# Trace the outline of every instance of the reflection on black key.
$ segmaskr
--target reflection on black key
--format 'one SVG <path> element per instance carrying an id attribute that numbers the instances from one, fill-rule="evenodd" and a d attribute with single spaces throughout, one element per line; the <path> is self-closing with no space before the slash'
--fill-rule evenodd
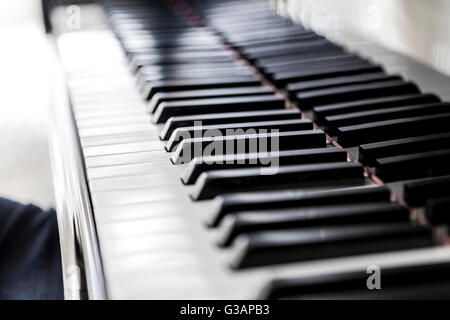
<path id="1" fill-rule="evenodd" d="M 286 151 L 282 151 L 271 153 L 253 153 L 225 155 L 205 157 L 195 158 L 190 162 L 182 179 L 185 184 L 191 184 L 195 183 L 200 174 L 207 171 L 214 170 L 242 168 L 261 167 L 269 166 L 274 163 L 281 165 L 303 164 L 314 163 L 338 162 L 340 161 L 344 162 L 348 159 L 345 151 L 339 148 L 322 148 L 320 149 L 306 149 Z"/>
<path id="2" fill-rule="evenodd" d="M 385 96 L 415 93 L 419 91 L 417 87 L 412 83 L 399 80 L 393 81 L 384 81 L 365 84 L 360 84 L 316 90 L 301 92 L 295 95 L 301 109 L 310 109 L 315 106 L 328 104 L 334 102 L 351 101 L 371 97 L 376 97 L 381 95 Z"/>
<path id="3" fill-rule="evenodd" d="M 438 176 L 448 174 L 450 174 L 450 166 L 448 165 L 450 162 L 450 149 L 445 149 L 411 154 L 377 159 L 375 163 L 376 171 L 376 175 L 385 181 L 390 181 L 411 179 Z"/>
<path id="4" fill-rule="evenodd" d="M 241 153 L 265 151 L 290 150 L 309 148 L 318 148 L 325 147 L 326 141 L 324 132 L 320 130 L 304 130 L 304 131 L 251 134 L 211 137 L 184 139 L 177 147 L 172 155 L 171 159 L 174 164 L 180 164 L 189 162 L 195 157 L 207 155 L 213 155 Z M 204 152 L 207 147 L 209 152 Z M 260 150 L 263 146 L 264 150 Z M 277 150 L 272 149 L 273 146 Z"/>
<path id="5" fill-rule="evenodd" d="M 367 290 L 367 268 L 350 272 L 319 274 L 315 276 L 277 278 L 271 281 L 261 292 L 259 296 L 260 299 L 338 299 L 342 298 L 353 299 L 447 299 L 450 294 L 450 262 L 444 259 L 425 263 L 411 264 L 405 264 L 381 268 L 381 290 Z M 413 284 L 410 279 L 414 279 Z"/>
<path id="6" fill-rule="evenodd" d="M 392 140 L 362 145 L 359 148 L 359 156 L 358 160 L 362 163 L 371 166 L 375 165 L 375 159 L 381 158 L 426 151 L 437 150 L 449 145 L 450 145 L 450 133 L 430 135 L 408 138 Z"/>
<path id="7" fill-rule="evenodd" d="M 336 47 L 331 50 L 316 52 L 305 53 L 288 55 L 277 57 L 263 58 L 256 61 L 255 65 L 259 68 L 266 68 L 277 65 L 281 63 L 285 63 L 288 61 L 294 61 L 299 62 L 309 60 L 315 58 L 334 56 L 341 55 L 345 52 L 340 48 Z"/>
<path id="8" fill-rule="evenodd" d="M 288 86 L 288 90 L 289 94 L 293 96 L 296 92 L 300 92 L 312 90 L 317 90 L 321 89 L 341 86 L 353 84 L 361 84 L 374 82 L 379 81 L 386 81 L 401 80 L 400 76 L 391 75 L 387 75 L 383 73 L 369 73 L 365 74 L 362 74 L 347 76 L 328 78 L 318 80 L 304 81 L 296 83 L 290 83 Z"/>
<path id="9" fill-rule="evenodd" d="M 433 245 L 431 231 L 428 227 L 406 223 L 393 223 L 389 224 L 374 224 L 328 227 L 318 228 L 255 232 L 247 235 L 243 235 L 235 240 L 242 242 L 239 246 L 240 251 L 234 260 L 232 266 L 237 269 L 289 262 L 302 261 L 345 256 L 424 247 Z"/>
<path id="10" fill-rule="evenodd" d="M 450 195 L 450 176 L 443 176 L 441 177 L 435 177 L 407 183 L 404 186 L 404 198 L 407 203 L 412 206 L 424 206 L 429 198 L 437 197 L 441 197 Z"/>
<path id="11" fill-rule="evenodd" d="M 236 88 L 222 88 L 216 89 L 194 90 L 184 91 L 164 92 L 160 92 L 154 95 L 147 106 L 147 110 L 151 113 L 153 113 L 161 102 L 177 101 L 184 100 L 198 99 L 215 98 L 223 97 L 240 96 L 246 96 L 250 95 L 254 96 L 259 95 L 267 95 L 273 93 L 273 89 L 266 87 L 238 87 Z"/>
<path id="12" fill-rule="evenodd" d="M 204 114 L 189 116 L 182 116 L 172 117 L 168 119 L 161 131 L 160 138 L 166 141 L 177 128 L 188 127 L 193 126 L 195 121 L 200 121 L 204 125 L 235 123 L 239 121 L 246 122 L 269 121 L 274 120 L 297 119 L 301 119 L 301 114 L 299 110 L 291 109 L 282 109 L 276 110 L 251 111 L 243 112 L 232 112 L 212 114 Z"/>
<path id="13" fill-rule="evenodd" d="M 334 77 L 348 75 L 363 73 L 380 72 L 382 71 L 381 67 L 365 62 L 350 64 L 346 65 L 328 66 L 300 71 L 281 72 L 273 75 L 273 81 L 278 85 L 283 85 L 289 82 L 307 81 L 309 80 Z M 289 87 L 286 88 L 289 90 Z"/>
<path id="14" fill-rule="evenodd" d="M 351 113 L 341 115 L 327 116 L 323 122 L 325 126 L 331 129 L 336 127 L 360 124 L 363 123 L 380 121 L 385 120 L 402 118 L 436 114 L 441 113 L 445 113 L 450 111 L 450 103 L 438 103 L 436 104 L 432 104 L 408 106 L 396 107 L 375 110 Z"/>
<path id="15" fill-rule="evenodd" d="M 165 80 L 152 82 L 147 84 L 144 90 L 144 97 L 148 100 L 152 98 L 155 93 L 160 92 L 180 91 L 185 90 L 207 89 L 214 88 L 236 87 L 249 86 L 258 86 L 261 84 L 260 80 L 253 78 L 240 78 L 213 78 L 198 80 L 199 79 L 187 80 Z"/>
<path id="16" fill-rule="evenodd" d="M 403 95 L 397 96 L 367 99 L 349 102 L 341 103 L 319 106 L 314 108 L 314 118 L 316 122 L 321 123 L 326 116 L 371 110 L 391 107 L 411 105 L 439 102 L 440 101 L 438 97 L 432 94 L 410 94 L 408 95 Z"/>
<path id="17" fill-rule="evenodd" d="M 337 46 L 331 43 L 327 40 L 319 39 L 321 40 L 315 40 L 308 42 L 303 42 L 296 46 L 291 48 L 286 48 L 266 47 L 254 49 L 254 52 L 247 52 L 245 55 L 249 61 L 253 61 L 257 59 L 261 59 L 274 57 L 278 57 L 287 55 L 300 54 L 300 55 L 305 53 L 310 54 L 316 52 L 327 52 L 331 50 L 336 50 Z"/>
<path id="18" fill-rule="evenodd" d="M 191 196 L 195 200 L 211 199 L 218 195 L 227 193 L 247 191 L 252 190 L 277 189 L 289 187 L 311 186 L 318 185 L 325 183 L 361 183 L 364 178 L 363 172 L 363 168 L 359 163 L 351 162 L 340 162 L 336 163 L 296 165 L 274 167 L 273 173 L 271 168 L 267 168 L 267 173 L 261 168 L 251 168 L 226 170 L 208 171 L 200 175 L 196 183 L 195 188 Z"/>
<path id="19" fill-rule="evenodd" d="M 372 203 L 323 206 L 300 208 L 279 209 L 250 211 L 233 213 L 226 217 L 223 223 L 222 236 L 220 244 L 224 246 L 230 245 L 235 238 L 241 234 L 264 230 L 288 229 L 309 227 L 316 226 L 324 226 L 353 224 L 409 221 L 409 212 L 407 208 L 399 204 L 386 202 L 388 203 Z"/>
<path id="20" fill-rule="evenodd" d="M 226 195 L 216 198 L 216 206 L 215 211 L 208 223 L 209 226 L 216 227 L 227 214 L 234 212 L 265 209 L 278 208 L 306 207 L 307 206 L 339 204 L 373 202 L 386 202 L 390 200 L 390 192 L 387 187 L 359 187 L 314 191 L 294 190 L 289 190 L 273 192 L 265 192 L 245 193 Z"/>
<path id="21" fill-rule="evenodd" d="M 302 119 L 297 119 L 293 120 L 283 120 L 254 122 L 239 122 L 227 124 L 213 125 L 205 125 L 180 128 L 175 130 L 166 145 L 166 151 L 172 151 L 175 146 L 185 138 L 190 138 L 208 136 L 212 134 L 217 135 L 232 135 L 256 133 L 260 133 L 264 131 L 269 132 L 272 130 L 277 130 L 280 132 L 288 131 L 311 130 L 313 129 L 313 124 L 310 120 Z"/>
<path id="22" fill-rule="evenodd" d="M 362 58 L 352 55 L 344 54 L 339 54 L 339 55 L 314 58 L 307 59 L 300 62 L 296 61 L 286 61 L 278 63 L 262 69 L 262 73 L 263 72 L 270 78 L 275 74 L 281 72 L 285 72 L 294 70 L 298 70 L 315 68 L 323 66 L 334 65 L 342 65 L 358 63 L 365 62 Z M 316 81 L 321 81 L 319 80 L 313 80 Z"/>
<path id="23" fill-rule="evenodd" d="M 350 126 L 341 127 L 337 128 L 337 141 L 343 146 L 354 146 L 359 144 L 375 142 L 386 140 L 390 140 L 398 138 L 404 138 L 410 136 L 417 136 L 435 133 L 448 132 L 450 128 L 449 128 L 448 124 L 450 120 L 450 113 L 445 113 L 443 114 L 397 119 Z"/>
<path id="24" fill-rule="evenodd" d="M 201 99 L 167 102 L 160 103 L 152 118 L 153 123 L 165 123 L 171 116 L 176 116 L 211 113 L 216 113 L 258 110 L 281 109 L 285 107 L 285 102 L 283 98 L 272 95 L 270 96 L 257 96 L 235 97 L 221 98 Z"/>

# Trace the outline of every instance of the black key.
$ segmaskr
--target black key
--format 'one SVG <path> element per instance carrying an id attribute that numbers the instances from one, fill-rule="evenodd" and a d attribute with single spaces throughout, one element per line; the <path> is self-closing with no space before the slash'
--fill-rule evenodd
<path id="1" fill-rule="evenodd" d="M 252 48 L 263 47 L 267 45 L 274 45 L 293 42 L 296 41 L 308 40 L 319 39 L 324 38 L 312 32 L 304 34 L 287 36 L 283 37 L 278 37 L 269 39 L 253 40 L 255 41 L 250 40 L 245 42 L 241 42 L 237 44 L 230 44 L 235 48 L 245 53 L 245 51 Z"/>
<path id="2" fill-rule="evenodd" d="M 446 149 L 403 155 L 377 159 L 375 162 L 375 174 L 386 182 L 392 181 L 431 177 L 450 174 L 450 149 Z"/>
<path id="3" fill-rule="evenodd" d="M 290 262 L 296 262 L 319 259 L 374 253 L 432 246 L 433 242 L 431 231 L 428 227 L 404 222 L 405 223 L 374 224 L 311 228 L 287 230 L 254 232 L 240 237 L 236 241 L 240 240 L 246 245 L 238 248 L 240 249 L 231 266 L 238 269 Z"/>
<path id="4" fill-rule="evenodd" d="M 351 113 L 342 115 L 326 116 L 323 124 L 330 129 L 338 127 L 385 120 L 402 118 L 436 114 L 441 113 L 450 112 L 450 103 L 435 103 L 437 104 L 432 104 L 408 106 L 396 107 L 367 111 Z"/>
<path id="5" fill-rule="evenodd" d="M 199 70 L 201 71 L 212 70 L 220 72 L 221 71 L 230 69 L 233 70 L 239 69 L 243 69 L 247 70 L 249 68 L 244 65 L 239 65 L 235 63 L 198 63 L 193 65 L 191 64 L 185 64 L 163 65 L 154 65 L 142 67 L 137 74 L 138 78 L 142 75 L 148 74 L 168 72 L 185 72 L 189 71 L 193 72 Z"/>
<path id="6" fill-rule="evenodd" d="M 251 48 L 245 48 L 241 51 L 245 56 L 257 58 L 262 58 L 265 54 L 269 54 L 270 57 L 274 52 L 279 54 L 275 56 L 279 56 L 284 50 L 288 52 L 292 50 L 310 51 L 312 48 L 319 47 L 328 47 L 335 46 L 329 41 L 323 38 L 308 40 L 306 41 L 286 42 L 279 44 L 267 44 L 264 46 L 255 47 Z"/>
<path id="7" fill-rule="evenodd" d="M 446 197 L 434 198 L 427 200 L 426 215 L 430 223 L 436 225 L 450 225 L 450 196 L 447 195 Z"/>
<path id="8" fill-rule="evenodd" d="M 292 120 L 282 120 L 258 122 L 239 122 L 227 124 L 215 125 L 201 125 L 176 129 L 172 134 L 166 145 L 166 151 L 172 151 L 179 142 L 186 138 L 191 138 L 209 136 L 212 134 L 219 134 L 223 136 L 228 135 L 233 135 L 255 133 L 260 133 L 264 131 L 269 132 L 274 132 L 275 129 L 279 132 L 306 130 L 313 130 L 313 124 L 310 120 L 302 119 L 296 119 Z"/>
<path id="9" fill-rule="evenodd" d="M 218 88 L 235 87 L 253 86 L 257 86 L 261 85 L 261 81 L 257 79 L 253 78 L 247 78 L 243 79 L 230 77 L 231 78 L 212 78 L 205 80 L 169 80 L 157 81 L 147 84 L 144 90 L 144 97 L 148 100 L 152 98 L 155 93 L 160 92 L 166 92 L 187 90 L 206 89 Z"/>
<path id="10" fill-rule="evenodd" d="M 364 172 L 363 168 L 359 163 L 351 162 L 339 162 L 335 163 L 313 164 L 282 166 L 273 169 L 275 173 L 264 174 L 261 168 L 251 168 L 208 171 L 200 175 L 196 183 L 195 188 L 191 196 L 195 200 L 211 199 L 218 195 L 227 193 L 269 189 L 280 189 L 288 187 L 295 187 L 320 185 L 324 183 L 334 182 L 336 184 L 346 184 L 361 183 L 364 178 Z"/>
<path id="11" fill-rule="evenodd" d="M 137 54 L 131 59 L 130 64 L 131 72 L 136 73 L 141 67 L 149 65 L 160 65 L 184 63 L 193 63 L 191 64 L 200 63 L 229 63 L 234 62 L 233 57 L 228 53 L 223 50 L 219 51 L 227 54 L 209 55 L 209 52 L 205 52 L 203 55 L 199 54 L 196 56 L 193 54 L 175 54 L 164 56 L 166 55 L 153 55 Z"/>
<path id="12" fill-rule="evenodd" d="M 306 149 L 287 151 L 281 151 L 274 154 L 268 153 L 251 153 L 232 155 L 226 155 L 205 157 L 195 158 L 190 162 L 182 179 L 185 184 L 194 184 L 201 173 L 212 170 L 232 169 L 241 168 L 262 167 L 269 166 L 274 163 L 281 165 L 319 163 L 347 161 L 347 155 L 345 151 L 339 148 L 324 148 L 320 149 Z"/>
<path id="13" fill-rule="evenodd" d="M 208 137 L 185 139 L 178 145 L 170 160 L 175 164 L 189 163 L 195 157 L 204 155 L 205 148 L 213 149 L 207 155 L 233 154 L 240 153 L 253 153 L 261 151 L 278 151 L 270 148 L 276 143 L 278 150 L 291 150 L 309 148 L 320 148 L 326 146 L 326 138 L 324 132 L 320 130 L 306 130 L 304 131 L 253 134 L 243 135 Z M 265 150 L 258 149 L 265 146 Z"/>
<path id="14" fill-rule="evenodd" d="M 254 64 L 259 68 L 264 69 L 262 68 L 267 68 L 271 66 L 280 64 L 281 63 L 285 63 L 289 61 L 294 61 L 299 62 L 315 58 L 332 56 L 341 55 L 345 53 L 341 48 L 333 48 L 332 50 L 317 52 L 306 53 L 298 54 L 288 55 L 277 57 L 265 58 L 257 60 Z"/>
<path id="15" fill-rule="evenodd" d="M 289 109 L 282 109 L 280 110 L 248 111 L 246 112 L 233 112 L 213 114 L 206 114 L 187 116 L 172 117 L 168 119 L 161 131 L 160 138 L 163 140 L 167 140 L 175 129 L 184 127 L 193 126 L 195 121 L 201 121 L 203 125 L 234 123 L 238 121 L 250 122 L 290 119 L 300 119 L 301 117 L 299 110 Z"/>
<path id="16" fill-rule="evenodd" d="M 154 72 L 150 74 L 141 74 L 137 75 L 137 83 L 139 88 L 144 88 L 146 83 L 149 82 L 167 80 L 199 80 L 209 78 L 227 78 L 231 77 L 238 78 L 248 78 L 253 76 L 253 72 L 249 69 L 244 70 L 240 69 L 234 69 L 229 69 L 211 70 L 195 69 L 187 71 L 160 72 Z"/>
<path id="17" fill-rule="evenodd" d="M 253 52 L 249 52 L 245 53 L 246 60 L 253 61 L 259 59 L 284 56 L 284 55 L 301 54 L 306 53 L 310 54 L 316 52 L 327 52 L 331 50 L 336 50 L 337 46 L 329 42 L 328 40 L 320 39 L 306 42 L 302 42 L 290 48 L 287 47 L 283 49 L 284 48 L 269 47 L 258 48 L 253 49 Z"/>
<path id="18" fill-rule="evenodd" d="M 151 120 L 155 123 L 163 123 L 173 116 L 180 116 L 198 114 L 231 112 L 276 109 L 283 109 L 285 106 L 285 100 L 281 97 L 272 95 L 268 96 L 256 96 L 234 97 L 221 98 L 201 99 L 167 102 L 160 103 Z"/>
<path id="19" fill-rule="evenodd" d="M 417 136 L 429 134 L 445 132 L 449 131 L 450 112 L 442 114 L 426 116 L 414 117 L 376 122 L 351 126 L 340 127 L 336 129 L 338 143 L 345 147 L 350 146 L 355 146 L 361 144 L 408 137 L 409 136 Z"/>
<path id="20" fill-rule="evenodd" d="M 444 176 L 440 177 L 435 177 L 407 183 L 404 186 L 404 198 L 407 203 L 411 206 L 424 206 L 429 198 L 449 196 L 450 194 L 450 176 Z"/>
<path id="21" fill-rule="evenodd" d="M 275 74 L 294 70 L 298 70 L 309 69 L 332 65 L 341 65 L 358 63 L 365 62 L 362 58 L 353 55 L 343 54 L 332 56 L 328 56 L 303 60 L 301 62 L 295 61 L 287 61 L 269 66 L 260 70 L 270 78 Z"/>
<path id="22" fill-rule="evenodd" d="M 175 101 L 196 99 L 217 98 L 222 97 L 243 96 L 247 96 L 266 95 L 273 94 L 273 89 L 266 87 L 238 87 L 236 88 L 221 88 L 217 89 L 197 90 L 184 91 L 164 92 L 160 92 L 154 95 L 148 104 L 147 109 L 150 113 L 154 112 L 160 103 L 165 102 L 170 102 Z"/>
<path id="23" fill-rule="evenodd" d="M 301 92 L 341 86 L 352 84 L 361 84 L 374 82 L 379 81 L 386 81 L 401 80 L 400 76 L 391 75 L 387 75 L 383 73 L 369 73 L 365 74 L 360 74 L 356 75 L 322 79 L 318 80 L 305 81 L 296 83 L 290 83 L 288 87 L 289 93 L 291 96 L 297 92 Z"/>
<path id="24" fill-rule="evenodd" d="M 326 105 L 314 107 L 314 120 L 318 123 L 322 123 L 324 118 L 328 116 L 356 112 L 371 110 L 376 109 L 400 106 L 412 105 L 429 103 L 440 102 L 439 98 L 433 94 L 408 94 L 410 95 L 405 95 L 377 98 L 367 99 L 349 102 Z"/>
<path id="25" fill-rule="evenodd" d="M 310 109 L 315 106 L 328 104 L 334 102 L 352 101 L 368 97 L 376 97 L 381 95 L 386 96 L 413 93 L 419 92 L 419 89 L 413 83 L 400 80 L 396 80 L 392 81 L 383 81 L 363 84 L 359 84 L 337 87 L 301 92 L 296 94 L 296 99 L 298 102 L 301 109 Z"/>
<path id="26" fill-rule="evenodd" d="M 447 299 L 450 294 L 450 262 L 444 259 L 423 263 L 398 265 L 394 267 L 388 266 L 381 268 L 381 290 L 368 290 L 367 285 L 368 274 L 366 267 L 360 270 L 347 272 L 321 274 L 305 277 L 296 277 L 276 278 L 263 288 L 258 298 L 263 299 L 353 299 L 443 299 Z M 413 284 L 410 279 L 414 279 Z"/>
<path id="27" fill-rule="evenodd" d="M 162 44 L 161 45 L 155 42 L 138 43 L 130 41 L 125 41 L 122 45 L 128 57 L 134 56 L 136 54 L 148 53 L 149 54 L 158 54 L 171 53 L 179 51 L 186 52 L 209 51 L 214 51 L 223 50 L 223 45 L 218 43 L 216 44 L 211 43 L 209 44 L 198 45 L 192 44 L 194 45 L 179 43 L 166 43 L 166 45 Z M 141 67 L 140 71 L 147 67 Z"/>
<path id="28" fill-rule="evenodd" d="M 222 219 L 229 214 L 234 212 L 265 209 L 303 207 L 319 205 L 345 204 L 350 203 L 379 202 L 386 202 L 390 201 L 390 192 L 387 187 L 359 187 L 314 191 L 294 190 L 289 190 L 274 192 L 259 192 L 224 195 L 216 199 L 216 208 L 210 219 L 207 223 L 209 227 L 214 227 L 218 226 Z"/>
<path id="29" fill-rule="evenodd" d="M 407 208 L 399 204 L 386 202 L 388 203 L 375 203 L 353 204 L 299 208 L 279 209 L 238 212 L 227 216 L 223 222 L 220 244 L 223 246 L 229 246 L 237 236 L 246 233 L 265 230 L 290 229 L 298 228 L 357 224 L 369 223 L 396 222 L 404 222 L 409 221 L 409 212 Z"/>
<path id="30" fill-rule="evenodd" d="M 326 66 L 310 69 L 296 71 L 282 72 L 273 75 L 272 78 L 276 85 L 281 86 L 290 82 L 308 81 L 309 80 L 328 78 L 340 76 L 377 72 L 382 72 L 382 67 L 366 62 L 357 62 L 357 63 L 345 65 Z M 285 88 L 289 91 L 290 89 L 289 85 Z"/>
<path id="31" fill-rule="evenodd" d="M 369 166 L 373 166 L 376 159 L 400 155 L 426 151 L 437 150 L 450 145 L 450 133 L 442 133 L 444 134 L 439 134 L 392 140 L 368 144 L 366 144 L 359 146 L 359 155 L 358 159 L 360 162 Z"/>

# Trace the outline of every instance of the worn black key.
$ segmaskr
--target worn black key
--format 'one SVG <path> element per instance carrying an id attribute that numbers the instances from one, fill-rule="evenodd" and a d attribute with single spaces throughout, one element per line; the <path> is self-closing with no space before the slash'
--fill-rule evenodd
<path id="1" fill-rule="evenodd" d="M 290 83 L 288 87 L 289 94 L 292 95 L 298 92 L 328 88 L 342 86 L 352 84 L 361 84 L 374 82 L 379 81 L 384 81 L 401 80 L 401 76 L 391 75 L 387 75 L 383 73 L 369 73 L 365 74 L 360 74 L 356 75 L 322 79 L 318 80 L 305 81 L 296 83 Z"/>
<path id="2" fill-rule="evenodd" d="M 179 101 L 183 100 L 200 99 L 215 98 L 224 97 L 243 96 L 247 96 L 266 95 L 273 94 L 273 89 L 266 87 L 238 87 L 236 88 L 220 88 L 216 89 L 196 90 L 183 91 L 165 92 L 160 92 L 154 95 L 147 106 L 147 112 L 153 113 L 161 102 L 166 102 Z"/>
<path id="3" fill-rule="evenodd" d="M 328 116 L 356 112 L 385 108 L 400 106 L 423 104 L 439 102 L 440 100 L 435 94 L 410 94 L 406 95 L 367 99 L 349 102 L 326 105 L 314 107 L 314 120 L 319 123 L 322 123 L 324 118 Z"/>
<path id="4" fill-rule="evenodd" d="M 163 123 L 173 116 L 178 116 L 209 113 L 216 113 L 244 111 L 276 109 L 283 109 L 285 106 L 285 102 L 284 98 L 273 95 L 268 96 L 256 96 L 234 97 L 189 100 L 168 102 L 164 102 L 160 104 L 153 115 L 152 120 L 155 123 Z"/>
<path id="5" fill-rule="evenodd" d="M 376 159 L 406 154 L 410 154 L 418 152 L 428 151 L 441 149 L 450 145 L 450 133 L 441 133 L 443 134 L 438 134 L 415 137 L 378 142 L 369 144 L 364 144 L 359 146 L 359 155 L 358 159 L 360 162 L 369 166 L 373 166 Z"/>
<path id="6" fill-rule="evenodd" d="M 236 237 L 242 234 L 258 231 L 267 230 L 287 229 L 313 227 L 370 223 L 395 222 L 404 222 L 409 221 L 409 211 L 406 207 L 396 203 L 372 203 L 323 206 L 300 208 L 262 210 L 239 212 L 228 215 L 224 220 L 221 234 L 220 243 L 223 247 L 231 244 Z"/>
<path id="7" fill-rule="evenodd" d="M 261 81 L 257 79 L 253 78 L 235 78 L 232 77 L 228 78 L 213 78 L 198 80 L 168 80 L 158 81 L 147 83 L 144 92 L 144 97 L 148 100 L 152 98 L 155 93 L 160 92 L 166 92 L 187 90 L 206 89 L 218 88 L 235 87 L 253 86 L 257 86 L 261 85 Z"/>
<path id="8" fill-rule="evenodd" d="M 436 103 L 434 104 L 430 104 L 409 106 L 395 107 L 358 112 L 341 115 L 327 116 L 324 121 L 323 124 L 330 129 L 338 127 L 385 120 L 402 118 L 436 114 L 450 112 L 450 103 Z"/>
<path id="9" fill-rule="evenodd" d="M 200 175 L 196 183 L 195 188 L 191 196 L 195 200 L 211 199 L 218 195 L 233 192 L 241 192 L 253 190 L 276 189 L 280 189 L 288 187 L 314 186 L 332 182 L 339 184 L 361 183 L 364 179 L 363 168 L 359 163 L 351 162 L 339 162 L 335 163 L 313 164 L 281 166 L 275 169 L 273 174 L 263 174 L 262 168 L 251 168 L 208 171 Z"/>
<path id="10" fill-rule="evenodd" d="M 266 231 L 256 232 L 241 236 L 236 241 L 240 240 L 246 245 L 241 247 L 232 264 L 234 268 L 238 269 L 290 262 L 297 262 L 311 260 L 383 252 L 431 246 L 434 244 L 431 231 L 428 227 L 407 222 L 402 223 L 376 224 L 308 228 L 274 231 Z"/>
<path id="11" fill-rule="evenodd" d="M 163 140 L 167 140 L 175 129 L 185 127 L 193 126 L 196 121 L 201 121 L 203 125 L 234 123 L 239 121 L 248 122 L 293 119 L 301 119 L 301 114 L 299 110 L 289 109 L 283 109 L 279 110 L 275 110 L 254 111 L 240 112 L 232 112 L 212 114 L 204 114 L 189 116 L 182 116 L 172 117 L 168 119 L 161 131 L 160 138 Z"/>
<path id="12" fill-rule="evenodd" d="M 258 298 L 263 299 L 353 299 L 447 299 L 450 294 L 450 262 L 446 259 L 437 259 L 426 263 L 403 264 L 394 266 L 382 266 L 381 271 L 381 290 L 368 290 L 367 285 L 368 274 L 367 267 L 355 271 L 321 274 L 305 277 L 294 277 L 276 278 L 269 282 L 262 290 Z M 413 284 L 410 279 L 414 279 Z"/>
<path id="13" fill-rule="evenodd" d="M 427 200 L 426 205 L 427 203 L 426 210 L 426 214 L 428 221 L 435 225 L 441 225 L 439 224 L 450 225 L 450 197 L 448 191 L 447 196 L 443 197 L 438 197 L 440 198 L 434 197 Z"/>
<path id="14" fill-rule="evenodd" d="M 321 190 L 317 191 L 290 190 L 271 192 L 263 192 L 245 193 L 226 195 L 216 198 L 216 207 L 208 222 L 208 226 L 212 227 L 216 227 L 226 215 L 234 212 L 265 209 L 302 207 L 320 205 L 344 204 L 351 203 L 376 202 L 386 202 L 390 200 L 390 191 L 385 187 L 376 187 L 363 187 Z"/>
<path id="15" fill-rule="evenodd" d="M 253 153 L 225 155 L 195 158 L 190 162 L 181 180 L 186 184 L 194 184 L 201 173 L 212 170 L 233 169 L 240 168 L 263 167 L 272 167 L 276 165 L 288 165 L 299 164 L 320 163 L 346 161 L 348 156 L 345 151 L 339 148 L 323 148 L 319 149 L 304 149 L 298 150 L 282 151 L 271 153 Z"/>
<path id="16" fill-rule="evenodd" d="M 450 176 L 442 176 L 440 177 L 436 177 L 424 179 L 419 181 L 415 181 L 404 184 L 404 198 L 407 203 L 411 206 L 425 206 L 426 202 L 429 198 L 450 196 Z"/>
<path id="17" fill-rule="evenodd" d="M 369 97 L 376 97 L 382 95 L 387 96 L 420 92 L 416 85 L 410 82 L 405 82 L 401 80 L 395 80 L 393 81 L 385 81 L 336 87 L 300 92 L 296 94 L 296 99 L 298 102 L 301 109 L 310 109 L 315 106 L 328 104 L 334 102 L 351 101 Z"/>
<path id="18" fill-rule="evenodd" d="M 409 136 L 417 136 L 436 133 L 447 132 L 450 130 L 448 124 L 450 120 L 450 113 L 444 113 L 442 114 L 407 118 L 381 121 L 372 123 L 341 127 L 337 128 L 337 141 L 343 146 L 355 146 L 361 144 L 408 137 Z"/>
<path id="19" fill-rule="evenodd" d="M 367 73 L 378 72 L 382 72 L 382 68 L 380 66 L 374 65 L 368 62 L 358 62 L 354 63 L 345 65 L 327 66 L 319 67 L 311 69 L 282 72 L 275 74 L 273 74 L 272 79 L 277 85 L 282 86 L 290 82 L 308 81 L 309 80 L 328 78 L 340 76 Z M 290 88 L 289 85 L 285 88 L 289 91 Z"/>
<path id="20" fill-rule="evenodd" d="M 390 157 L 377 159 L 375 162 L 375 174 L 388 183 L 390 181 L 423 178 L 450 174 L 450 149 L 445 149 L 443 150 L 438 150 Z"/>
<path id="21" fill-rule="evenodd" d="M 326 138 L 324 132 L 320 130 L 305 130 L 303 131 L 253 134 L 243 135 L 234 135 L 210 137 L 184 139 L 177 147 L 171 157 L 171 161 L 175 164 L 189 163 L 194 157 L 203 156 L 207 147 L 208 149 L 208 155 L 233 154 L 240 153 L 252 153 L 262 151 L 291 150 L 309 148 L 320 148 L 326 146 Z M 275 145 L 277 150 L 270 149 Z M 264 150 L 259 149 L 264 147 Z"/>
<path id="22" fill-rule="evenodd" d="M 202 125 L 180 128 L 175 130 L 166 144 L 166 151 L 172 151 L 179 142 L 186 138 L 191 138 L 215 135 L 224 135 L 253 134 L 265 132 L 277 132 L 308 130 L 313 130 L 313 124 L 310 120 L 304 119 L 296 119 L 292 120 L 280 120 L 256 122 L 240 122 L 216 125 Z"/>

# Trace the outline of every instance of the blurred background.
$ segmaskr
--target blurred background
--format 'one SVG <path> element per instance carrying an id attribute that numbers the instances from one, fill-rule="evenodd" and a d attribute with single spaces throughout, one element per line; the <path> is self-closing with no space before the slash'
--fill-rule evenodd
<path id="1" fill-rule="evenodd" d="M 24 202 L 31 202 L 45 207 L 54 206 L 51 173 L 47 144 L 49 97 L 49 77 L 48 44 L 42 23 L 40 1 L 36 0 L 0 0 L 0 39 L 2 39 L 2 51 L 0 57 L 0 195 Z M 273 4 L 281 14 L 286 15 L 332 37 L 334 33 L 345 32 L 354 33 L 411 56 L 445 73 L 450 74 L 450 5 L 450 1 L 441 0 L 268 0 Z"/>
<path id="2" fill-rule="evenodd" d="M 49 100 L 48 45 L 42 23 L 40 1 L 36 0 L 0 0 L 0 38 L 2 42 L 2 47 L 0 58 L 0 196 L 24 202 L 31 202 L 45 207 L 54 206 L 51 172 L 47 141 Z"/>
<path id="3" fill-rule="evenodd" d="M 446 0 L 316 0 L 270 0 L 277 8 L 280 14 L 289 16 L 295 20 L 299 21 L 315 30 L 333 37 L 333 33 L 344 33 L 355 34 L 371 40 L 386 47 L 405 54 L 425 63 L 446 74 L 450 74 L 450 1 Z"/>

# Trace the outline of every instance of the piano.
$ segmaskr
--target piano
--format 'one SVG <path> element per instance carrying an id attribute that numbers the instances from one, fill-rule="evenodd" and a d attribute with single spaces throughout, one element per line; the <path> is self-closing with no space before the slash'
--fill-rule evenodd
<path id="1" fill-rule="evenodd" d="M 50 141 L 61 245 L 66 299 L 411 299 L 450 298 L 450 254 L 448 230 L 450 219 L 450 104 L 450 79 L 425 65 L 356 36 L 338 33 L 331 39 L 276 13 L 272 2 L 264 0 L 204 0 L 130 1 L 107 0 L 103 1 L 63 1 L 47 4 L 46 16 L 51 26 L 53 95 Z M 379 272 L 380 285 L 370 286 L 373 272 Z"/>

